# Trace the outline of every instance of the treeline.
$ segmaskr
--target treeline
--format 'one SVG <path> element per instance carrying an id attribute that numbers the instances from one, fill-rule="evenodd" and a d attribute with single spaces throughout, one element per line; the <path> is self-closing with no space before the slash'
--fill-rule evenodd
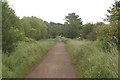
<path id="1" fill-rule="evenodd" d="M 55 38 L 58 36 L 63 36 L 69 38 L 76 38 L 92 40 L 92 41 L 99 40 L 103 42 L 108 49 L 108 44 L 119 44 L 118 41 L 120 39 L 120 35 L 118 35 L 119 30 L 120 26 L 119 27 L 120 19 L 120 1 L 115 1 L 115 2 L 112 7 L 111 6 L 109 10 L 107 10 L 109 13 L 109 15 L 107 15 L 107 19 L 104 19 L 110 22 L 109 24 L 106 24 L 102 22 L 94 23 L 96 24 L 90 23 L 84 24 L 83 26 L 82 21 L 83 20 L 79 17 L 80 16 L 75 14 L 77 13 L 70 13 L 66 16 L 65 17 L 65 22 L 64 24 L 52 22 L 43 21 L 42 19 L 33 16 L 31 17 L 24 17 L 21 19 L 17 16 L 16 15 L 13 9 L 9 7 L 8 2 L 4 1 L 2 1 L 2 35 L 2 43 L 3 53 L 9 53 L 14 50 L 14 49 L 17 45 L 17 42 L 21 41 L 25 41 L 27 42 L 31 41 L 44 39 L 51 38 Z"/>
<path id="2" fill-rule="evenodd" d="M 113 3 L 112 6 L 113 7 L 109 7 L 108 14 L 106 16 L 107 18 L 103 20 L 109 22 L 109 24 L 105 24 L 104 22 L 90 23 L 82 24 L 82 20 L 79 16 L 74 13 L 70 13 L 66 16 L 65 17 L 65 23 L 63 24 L 53 23 L 55 22 L 50 23 L 51 29 L 50 27 L 51 31 L 49 34 L 51 34 L 51 32 L 54 36 L 55 37 L 59 35 L 59 36 L 63 36 L 68 38 L 72 38 L 85 39 L 92 41 L 94 41 L 99 40 L 102 44 L 103 42 L 103 49 L 108 50 L 110 49 L 110 45 L 115 46 L 113 45 L 118 46 L 119 46 L 120 42 L 119 39 L 120 41 L 120 36 L 119 32 L 120 28 L 120 1 L 115 1 L 114 5 Z"/>
<path id="3" fill-rule="evenodd" d="M 49 33 L 51 29 L 48 28 L 47 24 L 45 24 L 45 22 L 43 20 L 33 16 L 31 17 L 24 17 L 21 19 L 17 16 L 16 15 L 13 9 L 9 7 L 8 2 L 4 1 L 2 1 L 2 11 L 3 9 L 2 14 L 2 35 L 3 33 L 2 38 L 2 48 L 3 53 L 9 53 L 13 51 L 17 45 L 18 42 L 21 41 L 25 41 L 27 42 L 37 40 L 45 39 L 50 37 Z"/>

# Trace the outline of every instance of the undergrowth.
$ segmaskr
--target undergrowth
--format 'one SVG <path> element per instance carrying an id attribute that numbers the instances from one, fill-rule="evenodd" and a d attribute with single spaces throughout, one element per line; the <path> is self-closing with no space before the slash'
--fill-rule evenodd
<path id="1" fill-rule="evenodd" d="M 106 51 L 102 50 L 102 46 L 104 46 L 98 41 L 93 42 L 91 41 L 86 41 L 68 40 L 66 45 L 67 49 L 71 56 L 77 72 L 80 78 L 118 78 L 118 51 L 116 47 L 112 47 L 110 52 L 104 52 Z"/>
<path id="2" fill-rule="evenodd" d="M 13 51 L 9 57 L 8 55 L 3 53 L 2 58 L 3 63 L 2 66 L 2 73 L 3 71 L 2 76 L 4 78 L 24 78 L 25 76 L 30 70 L 34 65 L 35 64 L 41 60 L 42 60 L 43 57 L 51 47 L 55 44 L 55 40 L 40 40 L 42 41 L 29 42 L 25 42 L 19 43 L 17 48 L 16 48 L 14 52 Z"/>

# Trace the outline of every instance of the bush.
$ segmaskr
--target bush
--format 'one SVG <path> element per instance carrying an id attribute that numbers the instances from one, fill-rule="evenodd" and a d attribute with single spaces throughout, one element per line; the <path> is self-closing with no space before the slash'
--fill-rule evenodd
<path id="1" fill-rule="evenodd" d="M 106 24 L 105 26 L 101 27 L 97 30 L 97 36 L 98 40 L 102 41 L 105 46 L 107 50 L 110 50 L 110 46 L 108 45 L 118 45 L 118 40 L 120 39 L 118 35 L 118 30 L 120 26 L 117 24 L 120 22 L 116 21 L 114 22 L 113 22 L 110 24 Z"/>
<path id="2" fill-rule="evenodd" d="M 30 70 L 33 66 L 35 64 L 43 58 L 43 57 L 55 42 L 54 40 L 43 40 L 45 41 L 33 42 L 23 42 L 18 44 L 18 46 L 14 52 L 12 52 L 10 56 L 7 56 L 7 54 L 3 54 L 3 58 L 2 59 L 3 63 L 2 68 L 3 66 L 2 70 L 3 74 L 2 72 L 2 77 L 5 78 L 24 78 L 25 76 Z"/>
<path id="3" fill-rule="evenodd" d="M 17 45 L 15 44 L 19 41 L 22 41 L 24 38 L 24 34 L 23 33 L 19 31 L 19 29 L 12 27 L 11 27 L 9 31 L 6 32 L 8 33 L 3 34 L 3 41 L 2 45 L 3 43 L 2 48 L 3 48 L 2 51 L 6 53 L 9 53 L 13 51 Z"/>
<path id="4" fill-rule="evenodd" d="M 99 42 L 82 41 L 69 40 L 67 46 L 67 48 L 72 58 L 73 62 L 74 66 L 75 64 L 76 71 L 77 71 L 80 78 L 118 78 L 118 52 L 116 47 L 112 47 L 111 50 L 111 52 L 104 52 L 101 47 L 102 47 L 102 44 Z"/>
<path id="5" fill-rule="evenodd" d="M 24 17 L 20 20 L 21 24 L 21 28 L 22 27 L 26 37 L 31 38 L 37 40 L 39 40 L 47 38 L 47 26 L 42 19 L 40 19 L 36 17 L 32 16 L 33 17 Z"/>

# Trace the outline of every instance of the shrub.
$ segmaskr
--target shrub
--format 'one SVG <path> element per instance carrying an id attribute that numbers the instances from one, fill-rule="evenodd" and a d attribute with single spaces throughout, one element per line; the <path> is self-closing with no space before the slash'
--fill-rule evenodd
<path id="1" fill-rule="evenodd" d="M 97 36 L 98 40 L 102 41 L 102 42 L 108 51 L 109 49 L 110 51 L 110 46 L 108 45 L 113 45 L 111 46 L 116 45 L 118 45 L 118 41 L 120 38 L 118 36 L 118 30 L 120 26 L 117 24 L 120 22 L 116 21 L 114 22 L 113 22 L 110 24 L 106 24 L 105 26 L 101 27 L 97 30 Z"/>
<path id="2" fill-rule="evenodd" d="M 18 46 L 14 52 L 12 52 L 10 56 L 7 56 L 7 54 L 3 54 L 2 63 L 3 63 L 2 68 L 3 66 L 2 70 L 3 74 L 2 72 L 2 77 L 5 78 L 24 78 L 25 76 L 30 70 L 33 66 L 35 64 L 43 58 L 43 57 L 55 42 L 54 40 L 45 40 L 43 41 L 43 40 L 38 42 L 34 41 L 36 42 L 23 42 L 18 44 Z"/>
<path id="3" fill-rule="evenodd" d="M 67 45 L 67 48 L 72 58 L 73 62 L 74 66 L 75 64 L 76 71 L 77 71 L 80 78 L 118 78 L 118 52 L 116 47 L 112 47 L 111 50 L 111 52 L 105 52 L 101 49 L 102 45 L 100 42 L 95 42 L 85 41 L 81 41 L 69 40 Z"/>

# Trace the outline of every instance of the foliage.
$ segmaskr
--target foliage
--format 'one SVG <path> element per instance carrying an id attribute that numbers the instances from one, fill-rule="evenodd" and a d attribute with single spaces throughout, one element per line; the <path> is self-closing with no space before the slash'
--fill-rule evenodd
<path id="1" fill-rule="evenodd" d="M 66 23 L 65 21 L 64 28 L 64 36 L 68 38 L 75 38 L 80 36 L 80 31 L 82 27 L 82 22 L 80 17 L 79 19 L 79 16 L 74 13 L 69 13 L 68 16 L 65 17 Z"/>
<path id="2" fill-rule="evenodd" d="M 3 50 L 2 51 L 6 53 L 9 52 L 13 51 L 13 50 L 15 47 L 16 46 L 15 43 L 21 40 L 23 37 L 24 36 L 22 32 L 20 32 L 19 27 L 20 22 L 19 24 L 19 18 L 15 15 L 14 10 L 11 9 L 13 8 L 10 8 L 7 2 L 2 2 L 2 35 L 3 33 L 2 38 L 2 48 Z"/>
<path id="3" fill-rule="evenodd" d="M 61 29 L 63 29 L 63 25 L 59 23 L 49 22 L 51 23 L 49 23 L 45 21 L 45 22 L 48 27 L 47 31 L 48 29 L 48 38 L 56 38 L 58 36 L 62 35 L 63 30 Z"/>
<path id="4" fill-rule="evenodd" d="M 96 34 L 95 29 L 95 25 L 91 23 L 86 23 L 88 24 L 83 25 L 80 36 L 82 40 L 83 39 L 94 40 L 96 40 Z"/>
<path id="5" fill-rule="evenodd" d="M 110 46 L 108 45 L 113 45 L 111 46 L 116 45 L 119 47 L 120 47 L 119 45 L 120 43 L 119 39 L 120 41 L 120 30 L 119 32 L 120 28 L 120 24 L 119 26 L 120 22 L 120 1 L 115 1 L 115 2 L 109 10 L 107 10 L 109 14 L 107 14 L 107 21 L 111 22 L 109 23 L 111 24 L 107 24 L 103 26 L 97 30 L 97 36 L 98 40 L 102 41 L 103 43 L 104 46 L 105 44 L 105 49 L 108 50 L 110 49 Z"/>
<path id="6" fill-rule="evenodd" d="M 36 40 L 45 39 L 47 36 L 47 27 L 45 23 L 44 24 L 43 20 L 40 19 L 32 16 L 33 17 L 23 17 L 21 20 L 21 22 L 24 32 L 27 38 L 28 37 Z"/>
<path id="7" fill-rule="evenodd" d="M 111 52 L 104 52 L 101 47 L 104 46 L 100 43 L 102 42 L 95 42 L 85 41 L 69 40 L 66 45 L 67 48 L 69 53 L 70 53 L 71 57 L 72 57 L 73 63 L 75 66 L 75 68 L 80 78 L 118 78 L 118 52 L 116 47 L 112 47 L 111 50 Z"/>
<path id="8" fill-rule="evenodd" d="M 120 27 L 118 24 L 119 22 L 120 24 L 120 22 L 116 21 L 112 22 L 111 24 L 107 24 L 104 26 L 99 28 L 97 31 L 98 40 L 102 41 L 104 44 L 106 48 L 105 47 L 106 51 L 108 47 L 109 50 L 109 44 L 112 45 L 118 45 L 118 39 L 120 39 L 120 37 L 118 35 L 118 27 Z"/>
<path id="9" fill-rule="evenodd" d="M 112 28 L 109 27 L 111 30 L 109 30 L 108 32 L 111 34 L 107 37 L 106 38 L 110 37 L 109 38 L 109 42 L 111 40 L 111 42 L 113 42 L 117 44 L 119 47 L 120 41 L 119 43 L 120 37 L 119 33 L 120 31 L 117 30 L 120 30 L 120 25 L 119 27 L 120 21 L 120 1 L 114 1 L 116 2 L 112 5 L 113 6 L 109 8 L 111 9 L 107 10 L 109 14 L 107 15 L 107 19 L 111 24 L 110 23 L 111 27 Z M 112 32 L 111 32 L 109 31 L 113 30 L 112 31 Z M 113 31 L 117 31 L 115 32 L 114 33 Z M 113 36 L 112 37 L 112 35 L 113 35 Z M 113 39 L 113 37 L 114 37 L 114 38 Z M 110 39 L 110 38 L 111 38 L 112 39 Z M 114 39 L 115 38 L 117 39 Z M 104 40 L 105 40 L 105 39 L 104 38 Z M 107 40 L 108 40 L 108 39 L 107 39 Z"/>
<path id="10" fill-rule="evenodd" d="M 111 9 L 107 10 L 109 14 L 107 15 L 107 19 L 109 22 L 116 21 L 120 21 L 120 1 L 114 1 L 116 2 L 112 5 L 113 6 L 109 8 Z"/>
<path id="11" fill-rule="evenodd" d="M 2 15 L 0 18 L 2 17 L 2 34 L 3 32 L 2 39 L 2 49 L 3 53 L 10 53 L 12 54 L 8 56 L 8 54 L 3 54 L 3 77 L 6 78 L 10 78 L 17 77 L 19 78 L 25 76 L 25 75 L 29 70 L 32 66 L 34 64 L 40 59 L 42 59 L 42 58 L 48 50 L 54 43 L 55 42 L 51 40 L 49 41 L 43 41 L 40 39 L 51 38 L 55 38 L 58 36 L 60 36 L 62 40 L 67 46 L 69 52 L 72 57 L 74 63 L 76 67 L 76 69 L 81 78 L 117 78 L 118 76 L 117 67 L 117 61 L 118 55 L 117 57 L 118 50 L 117 52 L 116 46 L 117 44 L 120 48 L 120 30 L 120 25 L 119 27 L 120 21 L 120 1 L 115 1 L 112 8 L 110 6 L 110 10 L 106 10 L 110 13 L 107 16 L 107 20 L 111 23 L 109 24 L 104 24 L 103 22 L 99 22 L 95 24 L 89 23 L 82 25 L 82 21 L 76 13 L 70 13 L 66 16 L 65 17 L 66 22 L 63 24 L 51 22 L 49 23 L 38 18 L 33 16 L 31 17 L 24 17 L 20 20 L 16 15 L 13 9 L 9 7 L 8 3 L 4 0 L 3 2 L 2 0 Z M 77 41 L 73 40 L 69 41 L 65 37 L 70 38 L 88 39 L 85 41 Z M 40 42 L 36 42 L 36 40 L 41 40 Z M 94 40 L 97 40 L 101 42 L 97 42 Z M 86 41 L 90 40 L 95 42 Z M 106 52 L 104 51 L 107 50 Z"/>
<path id="12" fill-rule="evenodd" d="M 22 78 L 26 76 L 26 75 L 31 69 L 38 61 L 42 60 L 43 57 L 47 52 L 55 43 L 55 41 L 53 40 L 40 40 L 42 41 L 30 42 L 22 42 L 22 43 L 20 42 L 14 52 L 13 51 L 9 57 L 8 56 L 7 54 L 3 54 L 2 57 L 3 57 L 2 60 L 3 61 L 2 64 L 3 62 L 2 67 L 2 73 L 3 71 L 2 76 L 4 78 Z"/>
<path id="13" fill-rule="evenodd" d="M 81 33 L 81 38 L 86 39 L 88 39 L 88 35 L 92 32 L 94 25 L 95 24 L 88 23 L 84 25 L 83 25 Z"/>
<path id="14" fill-rule="evenodd" d="M 101 26 L 106 25 L 102 22 L 98 22 L 94 24 L 92 23 L 88 23 L 83 25 L 80 36 L 81 39 L 87 39 L 93 41 L 97 40 L 97 32 L 96 34 L 97 28 L 98 30 Z"/>

